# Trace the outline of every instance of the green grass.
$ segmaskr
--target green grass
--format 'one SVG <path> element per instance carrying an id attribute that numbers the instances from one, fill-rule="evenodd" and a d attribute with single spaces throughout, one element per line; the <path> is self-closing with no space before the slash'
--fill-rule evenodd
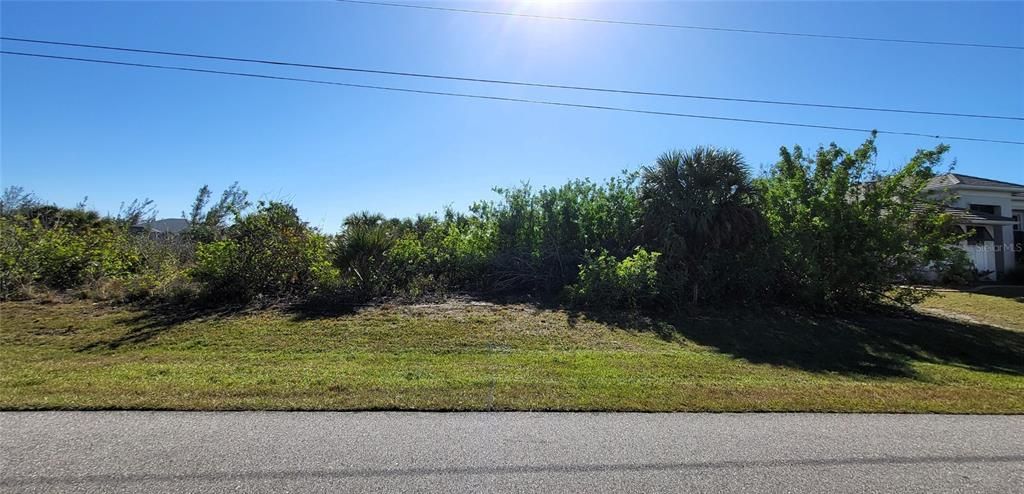
<path id="1" fill-rule="evenodd" d="M 918 307 L 923 311 L 970 321 L 974 321 L 1024 331 L 1024 287 L 983 287 L 977 292 L 944 292 L 927 300 Z"/>
<path id="2" fill-rule="evenodd" d="M 195 410 L 266 409 L 346 410 L 355 409 L 728 411 L 822 411 L 1024 413 L 1024 330 L 1024 305 L 1014 299 L 948 293 L 926 306 L 962 307 L 961 298 L 1000 307 L 988 322 L 986 305 L 969 314 L 975 322 L 946 320 L 935 316 L 901 317 L 813 318 L 778 312 L 733 314 L 664 321 L 590 315 L 525 306 L 467 303 L 369 308 L 346 314 L 269 311 L 222 313 L 154 308 L 146 310 L 80 302 L 63 303 L 11 302 L 0 304 L 0 409 L 172 409 Z"/>

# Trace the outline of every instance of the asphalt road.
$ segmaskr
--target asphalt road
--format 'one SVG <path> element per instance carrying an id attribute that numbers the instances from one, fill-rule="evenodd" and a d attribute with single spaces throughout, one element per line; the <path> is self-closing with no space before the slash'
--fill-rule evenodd
<path id="1" fill-rule="evenodd" d="M 1024 492 L 1024 416 L 847 415 L 831 414 L 638 414 L 520 413 L 72 412 L 0 412 L 0 492 L 322 492 L 326 491 L 569 492 Z"/>

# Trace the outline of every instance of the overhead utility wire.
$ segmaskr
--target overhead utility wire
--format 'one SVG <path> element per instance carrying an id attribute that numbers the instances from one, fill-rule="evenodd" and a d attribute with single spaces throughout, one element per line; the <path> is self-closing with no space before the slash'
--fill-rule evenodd
<path id="1" fill-rule="evenodd" d="M 276 60 L 245 58 L 115 46 L 46 40 L 1 36 L 0 40 L 59 46 L 65 46 L 94 49 L 227 61 L 330 70 L 398 76 L 517 86 L 648 96 L 708 100 L 833 109 L 927 115 L 933 116 L 1024 121 L 1024 116 L 995 115 L 871 107 L 830 104 L 701 95 L 607 88 L 517 81 L 384 70 L 317 64 L 311 64 Z"/>
<path id="2" fill-rule="evenodd" d="M 1012 45 L 909 39 L 811 33 L 777 31 L 707 26 L 671 24 L 620 20 L 532 14 L 502 11 L 495 11 L 397 3 L 360 0 L 334 0 L 342 3 L 357 4 L 462 13 L 566 21 L 572 21 L 633 26 L 691 30 L 696 30 L 795 37 L 897 43 L 910 44 L 948 46 L 995 49 L 1024 50 L 1024 46 Z"/>
<path id="3" fill-rule="evenodd" d="M 192 72 L 309 83 L 398 92 L 512 102 L 564 107 L 590 109 L 642 114 L 711 120 L 844 131 L 863 133 L 875 132 L 882 134 L 932 138 L 1017 145 L 1024 145 L 1024 141 L 1018 141 L 956 136 L 941 135 L 913 132 L 893 131 L 776 121 L 646 110 L 631 108 L 581 104 L 543 100 L 504 97 L 451 92 L 410 89 L 299 78 L 217 70 L 95 59 L 9 51 L 1 50 L 0 54 L 69 61 Z"/>

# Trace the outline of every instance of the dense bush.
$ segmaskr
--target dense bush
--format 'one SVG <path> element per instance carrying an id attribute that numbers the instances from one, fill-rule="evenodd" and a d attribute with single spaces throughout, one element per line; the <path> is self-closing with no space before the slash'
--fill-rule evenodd
<path id="1" fill-rule="evenodd" d="M 403 226 L 401 221 L 387 219 L 382 215 L 363 212 L 349 216 L 345 221 L 343 232 L 337 237 L 332 254 L 333 265 L 350 277 L 360 293 L 367 297 L 379 296 L 393 290 L 397 281 L 392 277 L 405 269 L 416 269 L 416 266 L 394 266 L 395 262 L 403 264 L 408 260 L 400 259 L 389 259 L 388 253 L 402 236 Z M 408 246 L 408 240 L 404 245 Z"/>
<path id="2" fill-rule="evenodd" d="M 396 295 L 422 295 L 429 292 L 440 293 L 455 289 L 479 290 L 485 287 L 481 281 L 492 257 L 492 229 L 482 220 L 448 210 L 443 219 L 432 216 L 421 216 L 414 220 L 387 219 L 381 215 L 364 212 L 348 217 L 344 223 L 342 233 L 337 236 L 332 251 L 332 262 L 348 280 L 362 298 Z"/>
<path id="3" fill-rule="evenodd" d="M 437 279 L 439 284 L 454 288 L 474 290 L 481 290 L 487 287 L 486 278 L 487 271 L 494 254 L 495 227 L 479 217 L 466 215 L 447 210 L 443 220 L 431 219 L 421 223 L 429 223 L 419 238 L 423 249 L 425 266 L 425 272 Z"/>
<path id="4" fill-rule="evenodd" d="M 636 244 L 634 240 L 639 211 L 636 193 L 636 174 L 626 174 L 622 177 L 610 179 L 601 185 L 587 180 L 574 180 L 560 187 L 543 188 L 536 192 L 528 185 L 507 189 L 495 189 L 502 197 L 501 201 L 476 203 L 471 209 L 475 216 L 493 231 L 493 256 L 488 270 L 490 287 L 497 290 L 533 291 L 545 294 L 555 294 L 576 280 L 578 267 L 588 250 L 605 250 L 616 256 L 627 256 Z"/>
<path id="5" fill-rule="evenodd" d="M 921 151 L 901 169 L 884 173 L 874 168 L 874 139 L 851 153 L 832 145 L 807 158 L 799 147 L 781 150 L 779 162 L 755 181 L 738 152 L 713 148 L 665 153 L 654 164 L 601 183 L 577 179 L 560 186 L 535 189 L 528 185 L 495 189 L 498 199 L 474 203 L 467 211 L 400 219 L 362 212 L 346 217 L 339 235 L 326 236 L 302 221 L 294 207 L 279 202 L 261 203 L 251 212 L 247 193 L 234 183 L 211 205 L 212 193 L 205 185 L 184 217 L 190 226 L 183 235 L 129 234 L 131 224 L 153 215 L 152 201 L 133 201 L 111 218 L 83 208 L 65 209 L 45 204 L 18 188 L 7 188 L 0 200 L 0 295 L 10 298 L 35 286 L 78 291 L 97 298 L 188 298 L 198 285 L 209 298 L 238 300 L 314 296 L 322 303 L 447 293 L 456 290 L 490 294 L 522 294 L 594 307 L 656 308 L 663 311 L 712 304 L 784 303 L 817 308 L 849 308 L 888 299 L 912 303 L 921 292 L 903 288 L 925 265 L 936 268 L 946 282 L 970 276 L 963 252 L 953 245 L 958 238 L 942 205 L 923 191 L 947 148 Z"/>
<path id="6" fill-rule="evenodd" d="M 23 220 L 8 218 L 0 218 L 0 292 L 4 298 L 16 297 L 32 284 L 37 284 L 54 289 L 71 289 L 104 277 L 121 278 L 137 272 L 144 261 L 138 245 L 130 239 L 124 230 L 113 227 L 99 227 L 86 231 L 77 231 L 67 225 L 44 226 L 40 219 Z"/>
<path id="7" fill-rule="evenodd" d="M 947 259 L 938 261 L 934 263 L 929 267 L 935 274 L 939 283 L 946 285 L 962 285 L 977 281 L 979 277 L 979 273 L 965 251 L 956 248 Z"/>
<path id="8" fill-rule="evenodd" d="M 259 203 L 256 211 L 243 217 L 228 230 L 226 239 L 199 245 L 196 252 L 196 265 L 191 274 L 205 286 L 208 294 L 217 297 L 246 300 L 258 297 L 276 297 L 297 294 L 309 294 L 319 287 L 319 283 L 334 277 L 327 255 L 328 250 L 327 239 L 301 220 L 293 206 L 277 202 Z"/>
<path id="9" fill-rule="evenodd" d="M 618 308 L 623 307 L 635 309 L 643 305 L 649 305 L 658 293 L 657 264 L 660 253 L 650 252 L 638 247 L 635 253 L 621 260 L 617 259 L 606 251 L 596 252 L 588 251 L 584 263 L 579 266 L 578 282 L 569 287 L 569 296 L 571 301 L 582 305 L 603 308 Z"/>
<path id="10" fill-rule="evenodd" d="M 920 151 L 903 167 L 891 173 L 881 173 L 874 166 L 876 151 L 873 137 L 852 153 L 833 145 L 819 148 L 813 157 L 805 156 L 801 148 L 781 149 L 780 160 L 759 184 L 763 198 L 762 208 L 778 251 L 780 292 L 792 302 L 809 306 L 833 308 L 857 306 L 889 298 L 901 303 L 912 303 L 921 292 L 899 286 L 913 277 L 919 266 L 948 262 L 957 251 L 953 244 L 958 237 L 950 226 L 948 215 L 923 192 L 946 150 L 946 146 Z"/>

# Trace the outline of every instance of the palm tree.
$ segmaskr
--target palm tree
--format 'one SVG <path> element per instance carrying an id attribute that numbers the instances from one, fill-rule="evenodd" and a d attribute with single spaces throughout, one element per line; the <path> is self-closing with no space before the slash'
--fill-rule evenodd
<path id="1" fill-rule="evenodd" d="M 695 303 L 699 299 L 701 285 L 712 276 L 717 276 L 713 259 L 721 252 L 741 250 L 753 242 L 756 232 L 764 225 L 761 216 L 753 204 L 754 191 L 747 166 L 739 152 L 710 147 L 699 147 L 687 152 L 674 151 L 662 154 L 655 165 L 643 168 L 640 195 L 643 217 L 641 232 L 642 242 L 651 249 L 662 253 L 664 266 L 677 276 L 676 289 L 685 284 L 692 292 L 692 299 Z"/>
<path id="2" fill-rule="evenodd" d="M 359 287 L 364 290 L 373 291 L 381 287 L 376 286 L 376 273 L 384 261 L 384 256 L 396 239 L 395 227 L 382 215 L 365 211 L 348 216 L 344 221 L 344 229 L 338 240 L 334 255 L 335 266 L 354 274 Z"/>

